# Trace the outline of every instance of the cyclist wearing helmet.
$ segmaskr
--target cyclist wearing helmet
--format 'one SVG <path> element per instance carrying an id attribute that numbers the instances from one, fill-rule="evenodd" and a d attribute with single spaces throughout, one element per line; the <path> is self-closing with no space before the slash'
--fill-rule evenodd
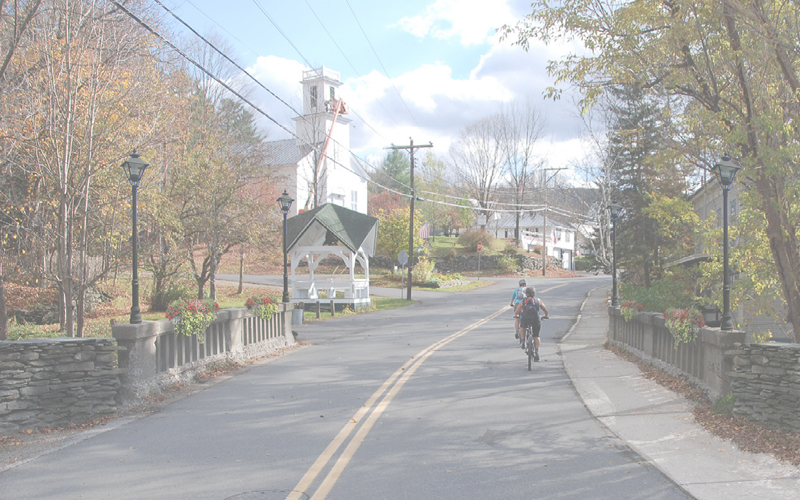
<path id="1" fill-rule="evenodd" d="M 549 315 L 547 307 L 540 299 L 534 298 L 536 292 L 532 286 L 525 289 L 526 298 L 515 307 L 515 317 L 522 317 L 522 337 L 520 341 L 520 347 L 525 350 L 525 330 L 527 326 L 531 326 L 531 332 L 533 336 L 534 354 L 534 361 L 539 362 L 539 357 L 540 333 L 541 323 L 539 315 L 540 309 L 544 314 L 541 319 L 548 319 Z"/>
<path id="2" fill-rule="evenodd" d="M 510 307 L 515 308 L 525 297 L 525 289 L 527 285 L 525 279 L 519 279 L 519 287 L 514 289 L 511 300 Z M 520 338 L 519 331 L 519 318 L 515 316 L 515 338 L 518 339 Z"/>

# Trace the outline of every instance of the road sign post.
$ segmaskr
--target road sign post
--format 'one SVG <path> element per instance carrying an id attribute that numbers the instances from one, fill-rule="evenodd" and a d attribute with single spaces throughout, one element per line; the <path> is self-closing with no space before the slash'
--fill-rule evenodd
<path id="1" fill-rule="evenodd" d="M 408 262 L 408 256 L 407 251 L 403 250 L 398 253 L 398 262 L 402 265 L 401 278 L 401 295 L 400 297 L 402 300 L 403 296 L 404 281 L 405 273 L 405 267 Z"/>
<path id="2" fill-rule="evenodd" d="M 478 241 L 477 245 L 478 257 L 478 279 L 480 280 L 481 259 L 482 245 L 481 241 Z"/>

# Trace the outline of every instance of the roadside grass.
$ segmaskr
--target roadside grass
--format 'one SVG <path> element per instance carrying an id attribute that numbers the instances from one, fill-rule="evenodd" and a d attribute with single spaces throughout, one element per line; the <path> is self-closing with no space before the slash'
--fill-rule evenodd
<path id="1" fill-rule="evenodd" d="M 111 338 L 111 325 L 128 323 L 130 318 L 130 299 L 128 295 L 124 300 L 116 299 L 100 308 L 97 312 L 95 317 L 87 317 L 84 332 L 84 338 Z M 251 296 L 280 296 L 281 290 L 276 287 L 245 287 L 243 293 L 238 294 L 238 286 L 217 285 L 217 302 L 220 309 L 233 308 L 243 308 L 247 299 Z M 12 319 L 9 323 L 8 341 L 14 341 L 37 338 L 57 338 L 65 335 L 59 330 L 59 324 L 41 325 L 17 325 Z M 396 308 L 405 307 L 414 303 L 406 300 L 378 297 L 372 297 L 372 304 L 370 308 L 357 312 L 347 311 L 336 315 L 359 314 Z M 142 311 L 142 320 L 157 321 L 165 318 L 165 312 Z M 315 312 L 305 312 L 305 321 L 317 321 Z M 330 313 L 322 313 L 321 319 L 330 319 Z M 143 302 L 141 307 L 148 307 Z"/>
<path id="2" fill-rule="evenodd" d="M 406 307 L 416 303 L 414 300 L 410 301 L 403 299 L 371 296 L 371 303 L 369 308 L 363 308 L 355 311 L 347 307 L 343 311 L 337 312 L 335 316 L 331 315 L 330 311 L 322 311 L 318 319 L 315 311 L 304 311 L 304 323 L 322 321 L 342 316 L 348 316 Z"/>

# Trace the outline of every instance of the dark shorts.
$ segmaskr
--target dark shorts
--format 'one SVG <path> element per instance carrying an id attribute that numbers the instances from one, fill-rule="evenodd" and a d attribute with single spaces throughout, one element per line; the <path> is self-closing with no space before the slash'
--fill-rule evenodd
<path id="1" fill-rule="evenodd" d="M 532 329 L 533 335 L 535 337 L 539 337 L 541 325 L 541 321 L 537 322 L 533 320 L 527 320 L 524 318 L 520 318 L 520 326 L 524 333 L 527 331 L 526 328 L 529 323 Z"/>

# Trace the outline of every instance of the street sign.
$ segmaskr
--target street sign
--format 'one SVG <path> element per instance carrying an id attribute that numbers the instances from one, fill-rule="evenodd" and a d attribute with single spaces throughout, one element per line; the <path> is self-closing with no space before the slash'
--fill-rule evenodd
<path id="1" fill-rule="evenodd" d="M 403 250 L 399 252 L 398 257 L 398 262 L 402 265 L 400 266 L 404 266 L 407 264 L 408 260 L 408 256 L 407 251 Z"/>
<path id="2" fill-rule="evenodd" d="M 482 243 L 479 241 L 478 240 L 477 247 L 477 251 L 480 252 L 482 251 Z"/>

